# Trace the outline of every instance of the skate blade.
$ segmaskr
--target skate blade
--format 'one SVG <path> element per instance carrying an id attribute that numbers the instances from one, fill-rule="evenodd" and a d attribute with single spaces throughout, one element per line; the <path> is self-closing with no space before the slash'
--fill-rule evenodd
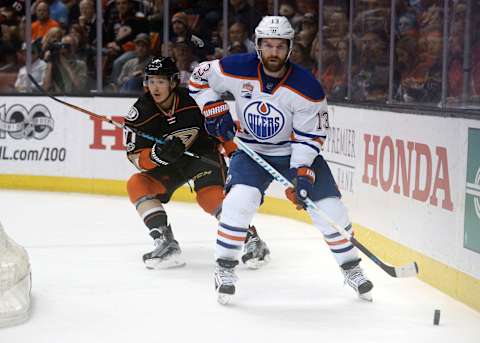
<path id="1" fill-rule="evenodd" d="M 263 260 L 261 260 L 258 258 L 253 258 L 248 260 L 244 262 L 247 267 L 248 268 L 254 270 L 260 269 L 261 268 L 270 262 L 270 256 L 268 255 L 266 256 L 265 256 Z"/>
<path id="2" fill-rule="evenodd" d="M 370 291 L 362 294 L 358 294 L 359 298 L 362 300 L 369 302 L 373 302 L 373 298 L 371 293 Z"/>
<path id="3" fill-rule="evenodd" d="M 176 255 L 172 256 L 168 259 L 167 260 L 163 260 L 158 258 L 149 259 L 144 261 L 145 265 L 147 269 L 159 269 L 157 270 L 166 269 L 179 268 L 185 266 L 186 262 L 182 260 L 180 256 L 174 256 Z"/>
<path id="4" fill-rule="evenodd" d="M 232 295 L 228 294 L 221 293 L 217 293 L 217 302 L 222 305 L 226 305 L 230 302 Z"/>

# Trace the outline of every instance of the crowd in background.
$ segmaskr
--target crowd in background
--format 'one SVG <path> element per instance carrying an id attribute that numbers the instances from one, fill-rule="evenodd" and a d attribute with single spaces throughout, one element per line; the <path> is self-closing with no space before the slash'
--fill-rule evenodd
<path id="1" fill-rule="evenodd" d="M 163 42 L 164 0 L 103 0 L 102 57 L 103 93 L 133 93 L 142 91 L 143 69 L 152 56 L 161 55 L 163 50 L 174 57 L 180 72 L 181 83 L 185 85 L 192 70 L 199 62 L 233 54 L 255 51 L 253 31 L 263 15 L 274 14 L 274 0 L 228 0 L 228 36 L 223 38 L 223 9 L 221 0 L 169 0 L 169 41 Z M 322 18 L 318 17 L 318 0 L 278 0 L 278 12 L 289 19 L 296 33 L 291 60 L 312 71 L 321 82 L 330 99 L 340 100 L 386 102 L 389 94 L 390 60 L 391 0 L 358 0 L 354 2 L 353 17 L 350 21 L 350 0 L 323 0 Z M 96 90 L 96 13 L 94 0 L 36 0 L 32 5 L 32 74 L 45 89 L 52 92 L 80 94 Z M 442 94 L 444 26 L 444 0 L 396 0 L 393 67 L 393 101 L 403 103 L 420 103 L 438 105 Z M 466 0 L 450 0 L 448 9 L 447 92 L 448 105 L 463 106 L 466 100 L 476 108 L 480 106 L 480 0 L 471 0 L 472 11 L 468 13 Z M 0 0 L 0 93 L 27 92 L 25 28 L 26 23 L 24 2 L 19 0 Z M 470 32 L 465 31 L 468 14 L 470 18 Z M 469 47 L 465 55 L 466 36 Z M 323 25 L 319 38 L 319 22 Z"/>

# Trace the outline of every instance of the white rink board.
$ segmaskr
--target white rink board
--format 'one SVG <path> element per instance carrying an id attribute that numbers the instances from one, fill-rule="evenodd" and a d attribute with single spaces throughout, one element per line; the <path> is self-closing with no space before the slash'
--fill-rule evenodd
<path id="1" fill-rule="evenodd" d="M 480 121 L 424 116 L 331 106 L 330 116 L 331 134 L 325 148 L 324 154 L 341 189 L 354 222 L 377 231 L 383 235 L 476 278 L 480 278 L 480 255 L 463 247 L 463 225 L 466 171 L 467 132 L 469 127 L 480 128 Z M 45 105 L 53 120 L 53 131 L 39 139 L 45 131 L 35 123 L 40 131 L 28 139 L 24 138 L 17 139 L 0 131 L 0 161 L 2 174 L 35 175 L 121 180 L 126 180 L 135 170 L 125 158 L 125 152 L 119 148 L 120 130 L 107 123 L 95 126 L 95 122 L 86 115 L 44 97 L 2 97 L 0 116 L 3 123 L 11 121 L 13 104 L 22 105 L 25 109 L 25 123 L 33 123 L 31 109 L 38 104 Z M 125 115 L 135 100 L 131 98 L 75 98 L 61 98 L 100 114 L 118 116 Z M 366 179 L 371 179 L 374 168 L 379 180 L 381 171 L 384 179 L 390 177 L 389 149 L 385 149 L 381 159 L 381 145 L 391 139 L 393 150 L 394 171 L 391 187 L 386 190 L 363 181 L 366 160 L 365 154 L 367 142 L 369 148 L 368 153 L 373 154 L 375 136 L 379 139 L 375 168 L 369 163 Z M 409 196 L 402 195 L 403 189 L 397 194 L 393 190 L 398 175 L 402 187 L 401 173 L 397 171 L 397 141 L 404 144 L 404 152 L 408 158 L 408 143 L 413 141 Z M 441 179 L 444 185 L 448 182 L 449 198 L 442 187 L 436 190 L 437 204 L 431 204 L 432 192 L 428 194 L 426 201 L 415 200 L 412 196 L 416 178 L 420 189 L 425 187 L 427 180 L 431 180 L 430 191 L 436 179 Z M 42 160 L 32 161 L 7 159 L 13 157 L 14 152 L 23 150 L 43 153 Z M 45 151 L 52 153 L 53 148 L 64 149 L 65 157 L 63 161 L 45 160 Z M 274 182 L 268 192 L 270 196 L 284 199 L 283 188 Z M 416 159 L 417 153 L 416 146 L 430 153 L 431 157 L 421 156 L 417 172 Z M 99 128 L 117 133 L 117 137 L 101 135 Z M 431 161 L 431 173 L 427 176 L 427 163 Z M 442 153 L 440 159 L 437 150 Z"/>
<path id="2" fill-rule="evenodd" d="M 350 187 L 348 182 L 339 183 L 354 222 L 373 229 L 389 238 L 470 275 L 480 279 L 480 255 L 463 247 L 463 230 L 467 156 L 467 136 L 469 127 L 480 128 L 480 121 L 388 112 L 332 106 L 330 112 L 330 117 L 335 134 L 331 134 L 325 148 L 324 156 L 329 162 L 333 173 L 338 182 L 340 176 L 350 175 L 353 180 Z M 338 150 L 338 132 L 350 130 L 354 147 Z M 410 187 L 404 187 L 401 165 L 398 161 L 399 148 L 402 144 L 405 155 L 405 170 L 410 172 Z M 382 168 L 384 181 L 392 177 L 391 187 L 386 181 L 383 189 L 379 179 L 377 187 L 372 185 L 373 169 L 376 169 L 376 176 L 378 180 Z M 393 146 L 393 171 L 390 175 L 391 161 L 390 156 L 391 148 L 385 148 L 382 159 L 381 149 L 382 143 L 391 140 Z M 414 199 L 413 194 L 415 188 L 429 190 L 424 200 Z M 376 168 L 372 163 L 375 145 L 373 141 L 374 136 L 378 137 Z M 409 144 L 411 148 L 411 165 L 408 169 Z M 435 181 L 442 185 L 434 190 Z M 409 190 L 409 196 L 404 195 L 404 188 Z M 399 188 L 395 194 L 394 187 L 398 183 Z M 421 156 L 417 167 L 417 155 Z M 431 163 L 430 173 L 427 164 Z M 416 150 L 425 152 L 417 154 Z"/>
<path id="3" fill-rule="evenodd" d="M 0 111 L 1 122 L 11 122 L 13 117 L 22 116 L 14 113 L 20 104 L 28 111 L 24 123 L 31 124 L 32 108 L 39 104 L 43 104 L 53 119 L 53 130 L 42 139 L 36 137 L 16 139 L 0 131 L 0 145 L 3 149 L 3 154 L 0 153 L 1 173 L 8 174 L 35 175 L 126 180 L 131 173 L 135 170 L 125 157 L 125 150 L 112 150 L 112 145 L 115 149 L 115 137 L 106 135 L 101 138 L 101 142 L 105 147 L 91 147 L 94 143 L 95 128 L 94 121 L 88 115 L 74 110 L 48 98 L 42 97 L 3 97 L 0 106 L 5 105 Z M 113 116 L 124 116 L 135 100 L 130 98 L 67 98 L 61 97 L 61 99 L 99 114 Z M 122 130 L 115 128 L 110 123 L 103 122 L 101 128 L 113 132 L 117 132 L 118 141 L 117 145 L 124 146 Z M 32 158 L 34 150 L 40 160 L 28 160 L 12 159 L 23 157 L 19 154 L 15 155 L 16 151 L 30 151 Z M 58 157 L 46 155 L 52 153 L 52 149 L 64 149 L 65 157 L 63 161 Z"/>

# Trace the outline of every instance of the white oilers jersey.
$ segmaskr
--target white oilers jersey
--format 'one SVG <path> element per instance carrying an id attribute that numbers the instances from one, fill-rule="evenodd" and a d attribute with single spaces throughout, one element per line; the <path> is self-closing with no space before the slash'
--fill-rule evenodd
<path id="1" fill-rule="evenodd" d="M 241 131 L 236 135 L 251 148 L 258 153 L 273 156 L 280 156 L 291 155 L 291 167 L 310 166 L 315 158 L 320 152 L 327 133 L 328 126 L 328 112 L 326 100 L 321 86 L 311 73 L 291 62 L 285 76 L 279 81 L 271 83 L 271 79 L 264 75 L 263 68 L 256 54 L 241 54 L 231 56 L 218 60 L 201 63 L 193 72 L 189 84 L 190 94 L 202 109 L 206 103 L 220 99 L 220 95 L 228 91 L 234 96 L 237 116 L 241 126 Z"/>

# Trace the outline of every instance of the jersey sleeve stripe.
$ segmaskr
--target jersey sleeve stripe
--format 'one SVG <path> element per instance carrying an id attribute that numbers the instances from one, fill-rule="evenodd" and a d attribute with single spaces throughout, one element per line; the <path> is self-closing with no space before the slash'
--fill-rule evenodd
<path id="1" fill-rule="evenodd" d="M 308 133 L 298 130 L 294 128 L 293 129 L 294 133 L 300 136 L 302 136 L 313 139 L 320 138 L 326 138 L 326 135 L 316 135 Z"/>
<path id="2" fill-rule="evenodd" d="M 204 85 L 197 83 L 196 83 L 190 80 L 189 83 L 189 85 L 195 88 L 200 89 L 205 89 L 210 88 L 208 84 L 202 84 Z"/>
<path id="3" fill-rule="evenodd" d="M 295 144 L 301 144 L 309 147 L 316 151 L 319 155 L 320 153 L 320 149 L 313 145 L 309 143 L 300 141 L 293 141 L 290 143 Z"/>

